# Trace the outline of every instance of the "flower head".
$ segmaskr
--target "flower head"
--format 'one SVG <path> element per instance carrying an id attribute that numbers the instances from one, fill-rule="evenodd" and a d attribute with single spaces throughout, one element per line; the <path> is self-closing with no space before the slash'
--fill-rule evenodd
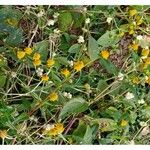
<path id="1" fill-rule="evenodd" d="M 137 14 L 137 10 L 133 9 L 129 11 L 129 15 L 132 17 Z"/>
<path id="2" fill-rule="evenodd" d="M 131 44 L 129 47 L 136 51 L 138 50 L 139 46 L 138 44 Z"/>
<path id="3" fill-rule="evenodd" d="M 62 123 L 56 123 L 58 124 L 51 125 L 47 128 L 44 130 L 45 131 L 43 132 L 49 136 L 56 136 L 62 133 L 63 133 L 64 129 L 64 127 Z"/>
<path id="4" fill-rule="evenodd" d="M 43 69 L 39 68 L 36 70 L 37 75 L 40 77 L 43 75 Z"/>
<path id="5" fill-rule="evenodd" d="M 84 43 L 85 41 L 83 36 L 79 36 L 78 41 L 77 39 L 78 43 Z"/>
<path id="6" fill-rule="evenodd" d="M 35 53 L 33 56 L 33 60 L 38 60 L 42 57 L 41 56 L 39 53 Z"/>
<path id="7" fill-rule="evenodd" d="M 54 101 L 58 100 L 58 94 L 55 92 L 53 92 L 49 94 L 49 97 L 50 101 Z"/>
<path id="8" fill-rule="evenodd" d="M 42 81 L 46 81 L 45 82 L 49 80 L 49 78 L 47 74 L 42 75 L 42 79 L 41 77 Z"/>
<path id="9" fill-rule="evenodd" d="M 7 138 L 7 134 L 8 135 L 6 130 L 0 130 L 0 138 L 3 139 Z"/>
<path id="10" fill-rule="evenodd" d="M 66 68 L 65 68 L 61 71 L 61 75 L 62 73 L 66 78 L 70 75 L 70 71 Z"/>
<path id="11" fill-rule="evenodd" d="M 126 120 L 122 120 L 120 125 L 123 127 L 127 126 L 128 122 Z"/>
<path id="12" fill-rule="evenodd" d="M 47 65 L 48 67 L 52 67 L 55 63 L 55 61 L 54 60 L 49 58 L 47 61 Z"/>
<path id="13" fill-rule="evenodd" d="M 26 47 L 24 50 L 26 54 L 31 55 L 32 51 L 33 50 L 29 47 Z"/>
<path id="14" fill-rule="evenodd" d="M 106 21 L 109 25 L 110 24 L 113 18 L 109 17 L 108 17 Z"/>
<path id="15" fill-rule="evenodd" d="M 125 95 L 126 99 L 128 99 L 129 100 L 134 98 L 134 94 L 129 92 L 128 91 Z"/>
<path id="16" fill-rule="evenodd" d="M 118 80 L 121 81 L 122 81 L 124 77 L 124 73 L 123 75 L 120 71 L 118 74 Z"/>
<path id="17" fill-rule="evenodd" d="M 89 24 L 90 22 L 90 18 L 86 18 L 85 23 L 85 24 Z"/>
<path id="18" fill-rule="evenodd" d="M 83 61 L 76 61 L 78 62 L 74 62 L 74 68 L 77 72 L 80 71 L 81 71 L 81 70 L 84 66 L 84 65 Z"/>
<path id="19" fill-rule="evenodd" d="M 41 65 L 41 60 L 39 59 L 33 61 L 34 66 L 37 66 Z"/>
<path id="20" fill-rule="evenodd" d="M 108 59 L 108 58 L 110 54 L 108 50 L 103 50 L 101 51 L 101 55 L 104 59 Z"/>
<path id="21" fill-rule="evenodd" d="M 49 21 L 48 19 L 47 25 L 49 26 L 53 26 L 55 22 L 55 20 L 50 19 Z"/>
<path id="22" fill-rule="evenodd" d="M 25 56 L 25 52 L 20 50 L 18 52 L 17 50 L 17 55 L 18 59 L 23 59 Z"/>

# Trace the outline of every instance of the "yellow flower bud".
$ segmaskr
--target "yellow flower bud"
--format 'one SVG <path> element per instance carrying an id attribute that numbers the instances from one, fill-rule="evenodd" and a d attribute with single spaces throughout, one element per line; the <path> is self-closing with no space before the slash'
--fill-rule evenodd
<path id="1" fill-rule="evenodd" d="M 78 71 L 76 72 L 80 71 L 81 71 L 81 70 L 84 66 L 84 65 L 83 61 L 76 61 L 78 62 L 74 62 L 74 70 Z"/>
<path id="2" fill-rule="evenodd" d="M 18 59 L 23 59 L 25 56 L 25 52 L 20 50 L 18 52 L 17 50 L 17 55 Z"/>
<path id="3" fill-rule="evenodd" d="M 108 59 L 109 55 L 110 55 L 109 51 L 105 50 L 103 50 L 102 52 L 101 50 L 101 55 L 104 59 Z"/>
<path id="4" fill-rule="evenodd" d="M 32 49 L 30 47 L 26 47 L 24 50 L 26 54 L 31 55 L 32 53 Z"/>

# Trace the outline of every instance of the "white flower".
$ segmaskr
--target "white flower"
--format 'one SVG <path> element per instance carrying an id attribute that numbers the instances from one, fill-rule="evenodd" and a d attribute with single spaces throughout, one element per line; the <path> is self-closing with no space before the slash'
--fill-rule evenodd
<path id="1" fill-rule="evenodd" d="M 134 139 L 133 141 L 132 139 L 129 143 L 129 145 L 135 145 Z"/>
<path id="2" fill-rule="evenodd" d="M 18 76 L 17 75 L 16 72 L 11 72 L 11 76 L 14 78 Z"/>
<path id="3" fill-rule="evenodd" d="M 147 46 L 145 46 L 145 49 L 149 49 L 149 47 Z"/>
<path id="4" fill-rule="evenodd" d="M 56 19 L 57 19 L 60 14 L 56 12 L 56 13 L 53 14 L 53 18 Z"/>
<path id="5" fill-rule="evenodd" d="M 125 95 L 126 99 L 129 99 L 127 100 L 134 98 L 134 94 L 129 92 L 128 91 Z"/>
<path id="6" fill-rule="evenodd" d="M 42 17 L 44 15 L 44 11 L 42 9 L 37 15 L 37 17 Z"/>
<path id="7" fill-rule="evenodd" d="M 140 99 L 142 100 L 138 100 L 138 104 L 144 104 L 145 103 L 144 99 Z"/>
<path id="8" fill-rule="evenodd" d="M 77 39 L 78 43 L 84 43 L 85 41 L 83 36 L 79 36 L 78 41 Z"/>
<path id="9" fill-rule="evenodd" d="M 134 20 L 133 25 L 136 25 L 136 22 Z"/>
<path id="10" fill-rule="evenodd" d="M 139 35 L 135 38 L 140 41 L 143 39 L 143 36 L 141 35 Z"/>
<path id="11" fill-rule="evenodd" d="M 60 32 L 61 31 L 57 28 L 56 29 L 55 28 L 53 32 L 55 33 L 53 34 L 59 34 Z"/>
<path id="12" fill-rule="evenodd" d="M 68 92 L 67 94 L 67 92 L 63 92 L 63 96 L 66 97 L 67 97 Z"/>
<path id="13" fill-rule="evenodd" d="M 110 24 L 113 18 L 109 17 L 108 17 L 106 21 L 109 25 Z"/>
<path id="14" fill-rule="evenodd" d="M 88 24 L 90 23 L 90 18 L 86 18 L 85 23 Z"/>
<path id="15" fill-rule="evenodd" d="M 145 136 L 150 133 L 150 129 L 149 126 L 146 126 L 146 128 L 145 126 L 141 132 L 141 135 L 144 136 Z"/>
<path id="16" fill-rule="evenodd" d="M 143 127 L 147 126 L 147 123 L 142 121 L 140 123 L 141 128 L 142 127 Z"/>
<path id="17" fill-rule="evenodd" d="M 69 98 L 67 99 L 71 99 L 72 98 L 72 94 L 71 93 L 63 92 L 63 96 Z"/>
<path id="18" fill-rule="evenodd" d="M 48 124 L 44 127 L 46 131 L 48 131 L 54 128 L 54 125 Z"/>
<path id="19" fill-rule="evenodd" d="M 52 57 L 55 57 L 57 55 L 54 51 L 52 54 Z"/>
<path id="20" fill-rule="evenodd" d="M 86 12 L 87 10 L 86 6 L 85 8 L 84 6 L 83 11 Z"/>
<path id="21" fill-rule="evenodd" d="M 67 96 L 68 99 L 71 99 L 72 98 L 72 94 L 68 93 Z"/>
<path id="22" fill-rule="evenodd" d="M 48 19 L 47 25 L 49 26 L 53 26 L 55 22 L 54 20 L 50 19 L 49 21 Z"/>
<path id="23" fill-rule="evenodd" d="M 71 60 L 72 61 L 68 61 L 69 65 L 72 67 L 74 64 L 75 63 Z"/>
<path id="24" fill-rule="evenodd" d="M 124 73 L 123 75 L 120 71 L 118 74 L 118 80 L 121 81 L 122 81 L 124 77 Z"/>
<path id="25" fill-rule="evenodd" d="M 37 76 L 41 77 L 43 74 L 43 69 L 39 68 L 36 70 Z"/>

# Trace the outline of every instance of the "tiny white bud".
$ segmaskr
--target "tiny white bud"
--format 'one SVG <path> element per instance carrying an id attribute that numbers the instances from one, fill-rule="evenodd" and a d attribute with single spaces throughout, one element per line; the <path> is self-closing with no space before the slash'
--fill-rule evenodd
<path id="1" fill-rule="evenodd" d="M 18 76 L 17 75 L 16 72 L 11 72 L 11 76 L 14 78 Z"/>
<path id="2" fill-rule="evenodd" d="M 78 41 L 77 39 L 78 43 L 84 43 L 85 41 L 83 36 L 79 36 Z"/>
<path id="3" fill-rule="evenodd" d="M 110 24 L 113 18 L 109 17 L 108 17 L 106 21 L 109 25 Z"/>
<path id="4" fill-rule="evenodd" d="M 67 97 L 68 93 L 67 92 L 63 92 L 63 96 L 66 97 Z"/>
<path id="5" fill-rule="evenodd" d="M 140 124 L 141 127 L 143 127 L 147 126 L 147 123 L 143 121 L 141 121 Z"/>
<path id="6" fill-rule="evenodd" d="M 118 80 L 121 81 L 122 81 L 124 77 L 124 73 L 123 75 L 120 71 L 118 74 Z"/>
<path id="7" fill-rule="evenodd" d="M 72 98 L 72 94 L 68 93 L 67 96 L 67 98 L 71 99 Z"/>
<path id="8" fill-rule="evenodd" d="M 90 23 L 90 18 L 86 18 L 85 23 L 88 24 Z"/>
<path id="9" fill-rule="evenodd" d="M 129 92 L 128 91 L 125 95 L 126 99 L 128 99 L 129 100 L 134 98 L 134 94 Z"/>
<path id="10" fill-rule="evenodd" d="M 141 35 L 139 35 L 135 38 L 140 41 L 143 39 L 143 36 Z"/>
<path id="11" fill-rule="evenodd" d="M 48 19 L 47 25 L 49 26 L 53 26 L 55 22 L 54 20 L 50 19 L 49 21 Z"/>

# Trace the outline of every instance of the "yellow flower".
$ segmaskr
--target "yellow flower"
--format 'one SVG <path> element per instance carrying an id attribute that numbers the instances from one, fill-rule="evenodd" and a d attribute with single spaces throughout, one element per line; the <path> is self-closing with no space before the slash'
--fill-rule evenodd
<path id="1" fill-rule="evenodd" d="M 29 47 L 26 47 L 24 50 L 26 54 L 31 55 L 32 51 L 33 50 Z"/>
<path id="2" fill-rule="evenodd" d="M 49 136 L 56 136 L 60 134 L 64 131 L 64 127 L 62 123 L 56 123 L 58 124 L 54 124 L 54 126 L 48 130 L 44 132 L 46 133 L 44 134 L 47 134 Z"/>
<path id="3" fill-rule="evenodd" d="M 39 53 L 35 53 L 33 56 L 33 60 L 38 60 L 42 57 L 41 56 Z"/>
<path id="4" fill-rule="evenodd" d="M 39 66 L 41 64 L 41 60 L 39 59 L 33 61 L 34 66 Z"/>
<path id="5" fill-rule="evenodd" d="M 138 44 L 131 44 L 130 47 L 131 48 L 136 51 L 138 50 L 139 46 Z"/>
<path id="6" fill-rule="evenodd" d="M 132 29 L 130 30 L 129 31 L 130 36 L 131 35 L 134 34 L 134 30 Z"/>
<path id="7" fill-rule="evenodd" d="M 142 56 L 148 56 L 149 54 L 149 49 L 143 49 L 142 52 Z"/>
<path id="8" fill-rule="evenodd" d="M 55 92 L 53 92 L 49 94 L 49 97 L 50 101 L 56 101 L 58 98 L 58 94 Z"/>
<path id="9" fill-rule="evenodd" d="M 150 57 L 146 57 L 148 58 L 144 59 L 145 64 L 150 65 Z"/>
<path id="10" fill-rule="evenodd" d="M 61 71 L 61 75 L 62 74 L 66 77 L 68 77 L 70 75 L 70 71 L 66 68 L 65 68 Z"/>
<path id="11" fill-rule="evenodd" d="M 48 132 L 47 130 L 47 135 L 50 136 L 56 136 L 58 134 L 56 128 L 54 128 L 50 129 Z"/>
<path id="12" fill-rule="evenodd" d="M 110 55 L 109 51 L 105 50 L 103 50 L 102 52 L 101 50 L 101 55 L 104 59 L 108 59 L 109 55 Z"/>
<path id="13" fill-rule="evenodd" d="M 48 81 L 49 79 L 48 75 L 47 74 L 43 74 L 45 75 L 42 75 L 42 81 Z"/>
<path id="14" fill-rule="evenodd" d="M 137 25 L 141 25 L 143 22 L 143 20 L 141 18 L 138 22 L 137 20 Z"/>
<path id="15" fill-rule="evenodd" d="M 148 79 L 147 78 L 145 82 L 150 85 L 150 78 L 149 76 Z"/>
<path id="16" fill-rule="evenodd" d="M 132 17 L 137 14 L 137 10 L 133 9 L 129 11 L 129 15 Z"/>
<path id="17" fill-rule="evenodd" d="M 140 83 L 140 79 L 138 77 L 134 77 L 132 80 L 133 83 L 135 84 L 139 84 Z"/>
<path id="18" fill-rule="evenodd" d="M 25 57 L 25 52 L 20 50 L 18 52 L 17 50 L 17 55 L 18 59 L 21 59 Z"/>
<path id="19" fill-rule="evenodd" d="M 58 134 L 60 134 L 64 131 L 64 127 L 62 123 L 58 123 L 54 125 L 56 130 Z"/>
<path id="20" fill-rule="evenodd" d="M 77 72 L 80 71 L 81 71 L 81 70 L 84 66 L 84 65 L 83 61 L 78 61 L 74 63 L 74 68 Z"/>
<path id="21" fill-rule="evenodd" d="M 7 131 L 5 130 L 0 130 L 0 137 L 1 139 L 5 139 L 7 136 Z"/>
<path id="22" fill-rule="evenodd" d="M 126 120 L 122 120 L 120 125 L 123 127 L 127 126 L 128 122 Z"/>
<path id="23" fill-rule="evenodd" d="M 52 67 L 55 63 L 56 62 L 52 59 L 48 59 L 47 61 L 47 65 L 48 67 Z"/>

